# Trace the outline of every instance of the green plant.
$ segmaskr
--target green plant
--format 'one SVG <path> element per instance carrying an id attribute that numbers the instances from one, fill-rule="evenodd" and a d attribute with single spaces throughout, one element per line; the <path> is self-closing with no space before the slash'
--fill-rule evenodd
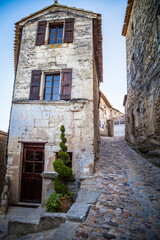
<path id="1" fill-rule="evenodd" d="M 70 161 L 70 157 L 68 153 L 67 152 L 67 146 L 64 144 L 68 141 L 67 140 L 65 137 L 65 128 L 63 124 L 60 129 L 61 131 L 61 139 L 60 146 L 61 150 L 58 153 L 59 158 L 58 159 L 54 161 L 53 165 L 54 169 L 58 174 L 59 175 L 55 178 L 54 185 L 55 192 L 64 195 L 68 195 L 68 196 L 72 194 L 65 185 L 65 181 L 73 176 L 72 169 L 66 166 L 66 164 Z"/>
<path id="2" fill-rule="evenodd" d="M 47 210 L 47 212 L 54 212 L 58 211 L 61 207 L 60 208 L 61 202 L 61 200 L 60 200 L 62 196 L 62 194 L 59 194 L 54 192 L 53 194 L 52 192 L 45 203 L 45 206 Z"/>
<path id="3" fill-rule="evenodd" d="M 61 199 L 62 201 L 62 197 L 66 198 L 67 205 L 68 209 L 69 209 L 71 205 L 70 202 L 72 201 L 73 203 L 73 195 L 74 193 L 68 190 L 68 189 L 65 185 L 65 181 L 69 179 L 73 176 L 72 170 L 71 168 L 66 166 L 67 162 L 68 164 L 70 160 L 70 157 L 68 153 L 67 152 L 67 146 L 64 144 L 68 141 L 67 140 L 65 137 L 65 127 L 62 125 L 60 129 L 61 131 L 61 135 L 60 150 L 58 153 L 59 158 L 54 161 L 53 165 L 54 169 L 58 174 L 59 175 L 55 178 L 54 185 L 55 192 L 50 195 L 45 203 L 45 206 L 48 212 L 55 212 L 61 210 L 61 209 L 65 211 L 65 209 L 63 209 Z"/>

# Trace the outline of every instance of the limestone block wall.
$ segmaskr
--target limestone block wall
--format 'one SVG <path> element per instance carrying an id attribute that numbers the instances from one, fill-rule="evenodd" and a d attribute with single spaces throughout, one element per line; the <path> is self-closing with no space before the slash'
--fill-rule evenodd
<path id="1" fill-rule="evenodd" d="M 73 12 L 65 11 L 59 13 L 55 12 L 52 13 L 44 12 L 38 21 L 42 21 L 44 20 L 50 22 L 56 20 L 60 21 L 61 19 L 63 21 L 67 18 L 74 18 L 74 38 L 73 43 L 68 44 L 66 43 L 54 45 L 50 44 L 46 44 L 39 46 L 35 45 L 36 40 L 37 28 L 38 20 L 30 21 L 22 23 L 23 26 L 21 43 L 19 59 L 16 78 L 15 83 L 14 96 L 14 100 L 21 100 L 28 99 L 29 95 L 31 79 L 31 70 L 42 70 L 41 89 L 40 98 L 43 99 L 44 74 L 49 72 L 60 71 L 63 69 L 68 68 L 72 69 L 72 90 L 71 95 L 72 99 L 77 98 L 85 98 L 93 101 L 93 55 L 92 26 L 92 20 L 91 16 L 86 15 L 82 14 L 79 16 Z"/>
<path id="2" fill-rule="evenodd" d="M 65 11 L 59 8 L 57 12 L 55 9 L 44 12 L 35 18 L 32 18 L 26 22 L 21 22 L 22 27 L 22 34 L 18 64 L 15 82 L 10 126 L 8 152 L 8 161 L 7 172 L 10 182 L 10 203 L 17 203 L 20 199 L 22 170 L 23 152 L 24 143 L 44 143 L 45 147 L 44 151 L 45 155 L 44 166 L 44 172 L 53 172 L 53 162 L 56 158 L 56 154 L 59 150 L 60 136 L 60 127 L 63 123 L 66 129 L 68 152 L 72 152 L 72 167 L 74 175 L 78 179 L 89 175 L 93 172 L 95 159 L 98 157 L 99 147 L 98 114 L 99 86 L 97 74 L 94 61 L 93 44 L 93 33 L 92 18 L 96 17 L 96 14 L 73 11 L 68 9 Z M 74 38 L 73 43 L 65 43 L 53 45 L 45 43 L 44 45 L 38 46 L 35 45 L 38 21 L 44 20 L 48 22 L 57 21 L 63 21 L 67 18 L 74 18 Z M 45 74 L 57 72 L 61 73 L 62 69 L 68 69 L 72 69 L 72 77 L 71 100 L 67 101 L 62 100 L 58 101 L 47 101 L 43 100 L 44 85 L 45 79 Z M 39 98 L 40 100 L 29 101 L 29 97 L 31 80 L 31 74 L 32 70 L 42 70 Z M 42 196 L 42 200 L 45 200 L 52 179 L 43 179 Z"/>
<path id="3" fill-rule="evenodd" d="M 133 144 L 138 147 L 141 151 L 146 152 L 158 148 L 160 144 L 160 73 L 159 69 L 160 63 L 160 45 L 157 36 L 157 26 L 156 15 L 160 0 L 135 0 L 133 6 L 129 24 L 126 37 L 127 57 L 127 83 L 128 95 L 127 106 L 126 129 L 126 139 Z"/>

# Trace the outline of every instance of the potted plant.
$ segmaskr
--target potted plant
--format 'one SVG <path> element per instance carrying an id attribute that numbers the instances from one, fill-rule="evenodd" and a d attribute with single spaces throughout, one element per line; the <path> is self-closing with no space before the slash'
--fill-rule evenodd
<path id="1" fill-rule="evenodd" d="M 61 135 L 60 150 L 58 153 L 59 158 L 54 161 L 53 165 L 54 169 L 58 174 L 56 178 L 55 177 L 54 185 L 55 193 L 52 193 L 47 200 L 45 204 L 47 211 L 53 212 L 60 211 L 65 212 L 69 209 L 73 202 L 73 198 L 72 198 L 74 193 L 68 190 L 69 189 L 65 186 L 65 182 L 73 176 L 72 170 L 71 168 L 66 166 L 69 162 L 70 161 L 70 157 L 68 153 L 67 152 L 67 146 L 65 145 L 67 141 L 67 139 L 65 137 L 65 128 L 63 124 L 60 129 L 61 131 Z"/>

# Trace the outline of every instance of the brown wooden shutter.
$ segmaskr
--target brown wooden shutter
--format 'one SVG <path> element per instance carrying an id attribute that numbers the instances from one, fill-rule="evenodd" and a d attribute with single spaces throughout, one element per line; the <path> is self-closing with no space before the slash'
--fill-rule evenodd
<path id="1" fill-rule="evenodd" d="M 40 21 L 39 23 L 38 21 L 37 34 L 36 41 L 36 45 L 43 45 L 45 43 L 45 39 L 46 25 L 46 21 Z"/>
<path id="2" fill-rule="evenodd" d="M 70 100 L 71 98 L 71 93 L 72 77 L 72 69 L 64 69 L 62 70 L 61 81 L 61 89 L 60 100 Z"/>
<path id="3" fill-rule="evenodd" d="M 39 70 L 33 70 L 32 73 L 31 82 L 30 91 L 30 95 L 29 99 L 32 100 L 39 100 L 39 95 L 40 85 L 41 75 L 41 71 Z"/>
<path id="4" fill-rule="evenodd" d="M 65 28 L 64 39 L 64 43 L 72 43 L 73 41 L 74 26 L 74 19 L 72 18 L 68 19 L 66 19 L 65 22 Z"/>

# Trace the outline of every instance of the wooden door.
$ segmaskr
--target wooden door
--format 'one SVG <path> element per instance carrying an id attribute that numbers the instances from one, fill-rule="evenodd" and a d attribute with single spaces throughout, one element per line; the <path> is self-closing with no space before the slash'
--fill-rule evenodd
<path id="1" fill-rule="evenodd" d="M 43 172 L 44 166 L 44 146 L 40 145 L 26 145 L 24 146 L 23 159 L 22 173 L 21 192 L 21 201 L 26 202 L 30 202 L 39 203 L 41 202 L 42 184 L 42 180 L 41 173 Z"/>

